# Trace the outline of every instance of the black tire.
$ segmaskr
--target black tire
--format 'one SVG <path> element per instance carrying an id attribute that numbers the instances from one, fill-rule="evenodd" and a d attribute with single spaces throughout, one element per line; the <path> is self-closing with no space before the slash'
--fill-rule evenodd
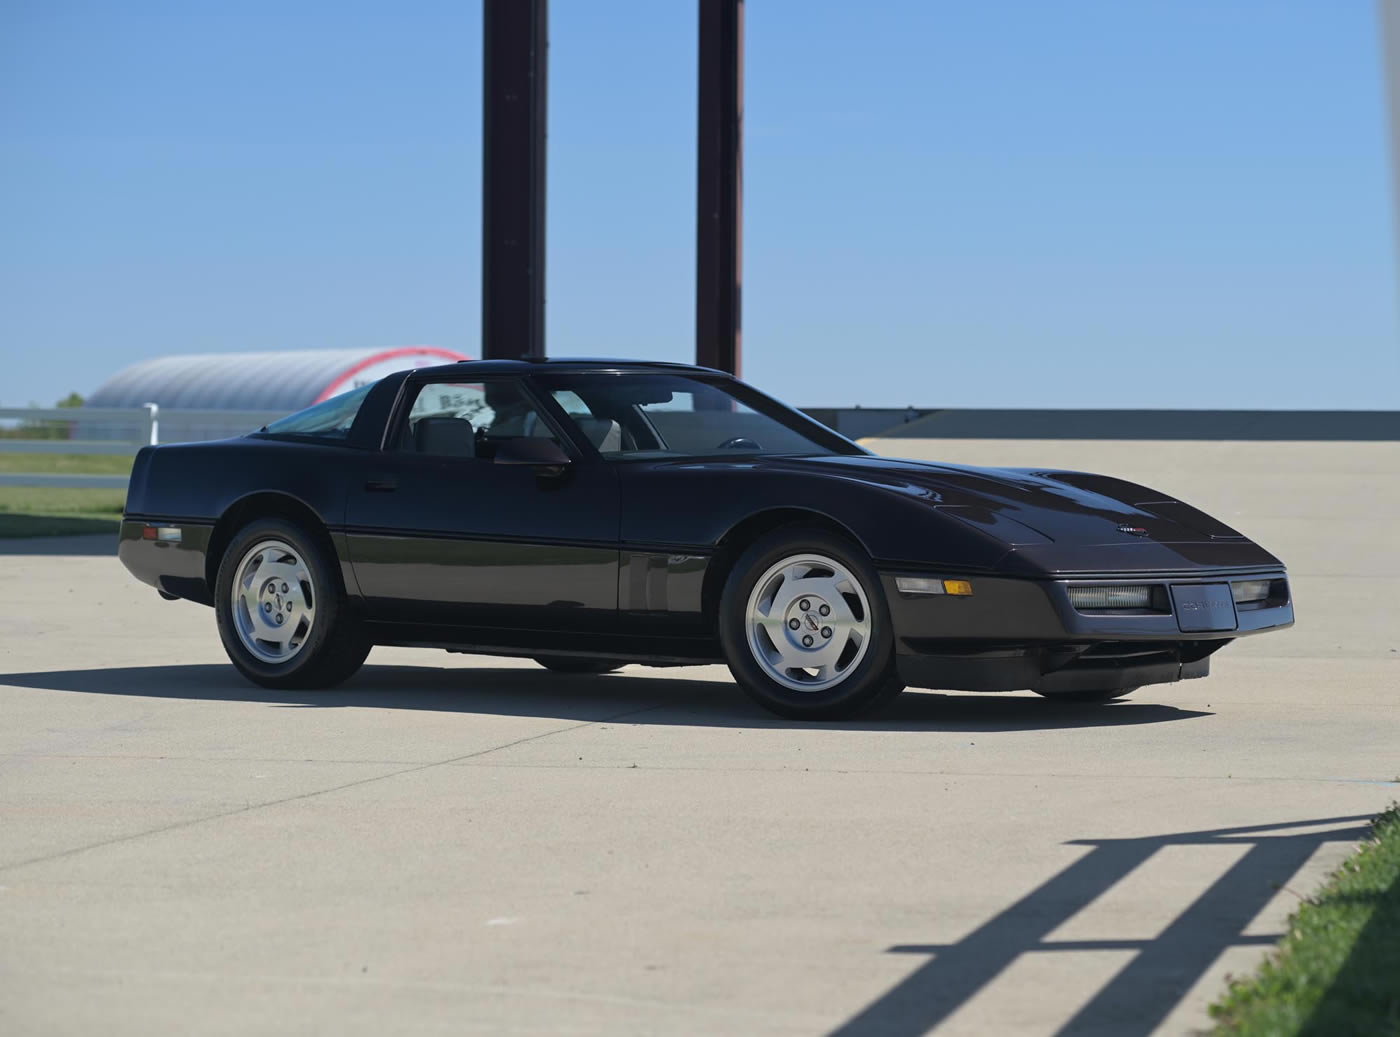
<path id="1" fill-rule="evenodd" d="M 619 660 L 578 656 L 538 656 L 533 659 L 540 666 L 557 673 L 576 675 L 596 675 L 615 671 L 627 664 Z"/>
<path id="2" fill-rule="evenodd" d="M 1138 685 L 1114 689 L 1059 692 L 1055 693 L 1036 692 L 1046 698 L 1069 703 L 1099 703 L 1111 701 L 1128 695 L 1140 689 Z"/>
<path id="3" fill-rule="evenodd" d="M 740 555 L 728 577 L 719 604 L 717 624 L 721 644 L 732 675 L 744 691 L 768 710 L 790 719 L 813 720 L 845 719 L 873 711 L 892 700 L 904 689 L 895 669 L 892 624 L 877 572 L 861 548 L 846 538 L 819 527 L 793 525 L 779 528 L 756 541 Z M 773 679 L 755 657 L 747 639 L 746 614 L 751 593 L 762 575 L 784 558 L 804 553 L 820 554 L 842 564 L 860 583 L 870 608 L 871 638 L 864 656 L 838 684 L 823 690 L 805 691 L 791 689 Z"/>
<path id="4" fill-rule="evenodd" d="M 372 647 L 359 620 L 349 608 L 336 566 L 316 538 L 294 522 L 278 518 L 256 520 L 237 532 L 229 544 L 220 563 L 215 586 L 216 622 L 229 661 L 249 680 L 265 687 L 280 689 L 321 689 L 336 686 L 358 671 Z M 233 614 L 232 591 L 237 569 L 247 552 L 261 540 L 281 540 L 300 554 L 312 579 L 316 618 L 300 650 L 287 662 L 273 663 L 256 658 L 242 642 L 236 629 Z"/>

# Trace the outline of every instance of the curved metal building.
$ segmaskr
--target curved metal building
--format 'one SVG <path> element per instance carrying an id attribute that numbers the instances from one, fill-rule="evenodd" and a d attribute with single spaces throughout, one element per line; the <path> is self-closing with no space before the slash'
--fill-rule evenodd
<path id="1" fill-rule="evenodd" d="M 386 349 L 328 350 L 170 356 L 136 363 L 108 379 L 84 402 L 91 407 L 140 407 L 154 402 L 164 409 L 192 409 L 293 412 L 398 370 L 431 366 L 466 359 L 463 354 L 430 345 Z"/>

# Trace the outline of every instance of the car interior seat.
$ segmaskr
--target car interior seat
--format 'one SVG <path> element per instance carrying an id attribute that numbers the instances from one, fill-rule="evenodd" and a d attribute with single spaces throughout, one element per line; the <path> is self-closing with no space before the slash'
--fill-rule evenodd
<path id="1" fill-rule="evenodd" d="M 621 427 L 617 421 L 603 418 L 575 417 L 575 420 L 591 443 L 601 452 L 616 452 L 623 449 L 623 436 Z"/>
<path id="2" fill-rule="evenodd" d="M 476 442 L 472 423 L 465 419 L 453 417 L 424 417 L 417 421 L 414 431 L 415 448 L 418 453 L 442 456 L 476 457 Z"/>

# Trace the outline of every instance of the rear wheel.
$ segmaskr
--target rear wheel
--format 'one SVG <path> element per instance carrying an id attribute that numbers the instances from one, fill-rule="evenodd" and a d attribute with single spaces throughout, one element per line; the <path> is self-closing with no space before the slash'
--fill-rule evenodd
<path id="1" fill-rule="evenodd" d="M 718 619 L 720 639 L 733 676 L 749 695 L 774 713 L 796 719 L 838 719 L 857 715 L 882 705 L 903 690 L 894 668 L 892 627 L 877 575 L 868 558 L 855 544 L 822 528 L 796 526 L 779 528 L 750 546 L 736 562 L 722 593 Z"/>
<path id="2" fill-rule="evenodd" d="M 1082 703 L 1092 703 L 1105 702 L 1126 696 L 1138 690 L 1139 686 L 1132 686 L 1114 689 L 1059 692 L 1053 693 L 1037 692 L 1044 697 L 1065 702 Z"/>
<path id="3" fill-rule="evenodd" d="M 586 675 L 593 675 L 612 672 L 621 668 L 626 663 L 619 660 L 578 656 L 540 656 L 533 658 L 535 662 L 546 669 L 563 674 Z"/>
<path id="4" fill-rule="evenodd" d="M 371 647 L 356 617 L 352 616 L 330 560 L 315 538 L 295 523 L 281 519 L 260 519 L 244 527 L 233 537 L 220 564 L 215 589 L 216 618 L 220 636 L 231 662 L 245 677 L 263 686 L 275 688 L 326 688 L 342 682 L 359 670 Z"/>

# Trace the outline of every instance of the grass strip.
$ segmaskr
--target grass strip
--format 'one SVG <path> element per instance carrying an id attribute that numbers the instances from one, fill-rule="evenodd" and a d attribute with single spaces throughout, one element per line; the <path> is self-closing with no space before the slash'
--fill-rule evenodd
<path id="1" fill-rule="evenodd" d="M 122 490 L 79 488 L 19 487 L 0 487 L 0 538 L 105 534 L 115 535 L 119 528 L 126 493 Z"/>
<path id="2" fill-rule="evenodd" d="M 1278 1035 L 1400 1037 L 1400 805 L 1394 805 L 1373 821 L 1372 836 L 1291 918 L 1289 930 L 1277 948 L 1251 978 L 1232 981 L 1224 995 L 1211 1007 L 1218 1037 L 1274 1037 Z"/>
<path id="3" fill-rule="evenodd" d="M 134 455 L 86 454 L 15 453 L 0 450 L 0 473 L 86 474 L 129 475 L 134 462 Z"/>
<path id="4" fill-rule="evenodd" d="M 0 486 L 0 514 L 25 515 L 80 515 L 119 518 L 124 506 L 125 490 L 96 488 L 36 487 L 16 487 Z"/>

